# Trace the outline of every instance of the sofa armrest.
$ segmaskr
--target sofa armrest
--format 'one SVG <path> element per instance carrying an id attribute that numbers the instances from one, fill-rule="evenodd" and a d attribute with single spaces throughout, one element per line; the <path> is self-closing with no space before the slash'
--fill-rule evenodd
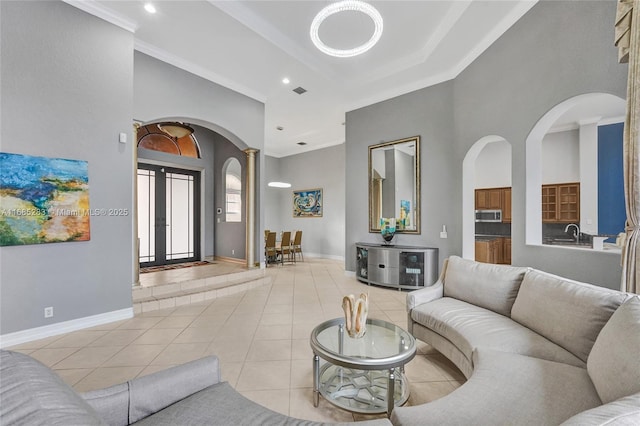
<path id="1" fill-rule="evenodd" d="M 409 313 L 417 306 L 443 297 L 444 289 L 442 281 L 438 280 L 432 286 L 426 287 L 422 289 L 413 291 L 407 294 L 406 299 L 406 304 L 407 312 Z"/>
<path id="2" fill-rule="evenodd" d="M 173 367 L 117 385 L 103 389 L 80 394 L 102 417 L 104 421 L 111 425 L 128 425 L 163 409 L 182 399 L 221 381 L 218 357 L 209 356 L 185 364 Z"/>

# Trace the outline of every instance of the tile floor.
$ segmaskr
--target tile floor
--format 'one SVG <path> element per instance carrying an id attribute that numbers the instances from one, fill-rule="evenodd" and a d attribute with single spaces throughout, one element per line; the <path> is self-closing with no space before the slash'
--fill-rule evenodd
<path id="1" fill-rule="evenodd" d="M 333 422 L 347 422 L 367 418 L 334 407 L 322 399 L 318 408 L 312 405 L 312 353 L 309 346 L 310 331 L 321 321 L 343 315 L 341 301 L 342 295 L 370 291 L 370 317 L 391 321 L 406 329 L 405 293 L 394 290 L 367 286 L 345 275 L 343 262 L 321 259 L 307 259 L 304 263 L 270 267 L 266 273 L 272 277 L 272 283 L 251 291 L 219 298 L 212 301 L 140 314 L 130 319 L 23 344 L 10 348 L 29 354 L 51 367 L 68 383 L 80 392 L 112 385 L 211 354 L 220 357 L 223 378 L 245 396 L 278 412 L 309 420 Z M 464 381 L 464 377 L 448 360 L 424 343 L 419 343 L 418 355 L 405 367 L 410 382 L 411 396 L 407 404 L 414 405 L 430 401 L 450 393 Z"/>

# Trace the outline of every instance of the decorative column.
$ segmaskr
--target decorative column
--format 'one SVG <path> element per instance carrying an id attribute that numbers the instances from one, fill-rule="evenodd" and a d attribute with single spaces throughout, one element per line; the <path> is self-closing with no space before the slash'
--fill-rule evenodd
<path id="1" fill-rule="evenodd" d="M 140 123 L 134 123 L 133 128 L 133 135 L 132 139 L 133 151 L 133 192 L 132 219 L 133 227 L 132 225 L 133 243 L 134 265 L 134 281 L 133 285 L 136 286 L 140 284 L 139 246 L 138 225 L 138 197 L 137 174 L 137 168 L 138 156 L 137 152 L 138 136 L 138 131 L 140 127 Z"/>
<path id="2" fill-rule="evenodd" d="M 255 155 L 257 150 L 249 148 L 244 151 L 246 155 L 246 240 L 246 257 L 247 267 L 251 268 L 255 267 L 255 174 Z"/>

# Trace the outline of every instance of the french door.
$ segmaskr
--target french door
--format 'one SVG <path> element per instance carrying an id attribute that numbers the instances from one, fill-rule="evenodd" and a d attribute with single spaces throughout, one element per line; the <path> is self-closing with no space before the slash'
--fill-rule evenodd
<path id="1" fill-rule="evenodd" d="M 139 257 L 140 266 L 142 267 L 200 260 L 200 173 L 196 171 L 139 163 L 137 173 L 138 197 L 138 235 L 140 244 Z"/>

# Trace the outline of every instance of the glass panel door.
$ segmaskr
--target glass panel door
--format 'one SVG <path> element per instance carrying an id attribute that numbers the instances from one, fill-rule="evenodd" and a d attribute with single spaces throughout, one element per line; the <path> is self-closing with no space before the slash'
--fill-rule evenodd
<path id="1" fill-rule="evenodd" d="M 200 207 L 199 172 L 145 164 L 138 164 L 138 224 L 140 244 L 140 255 L 139 259 L 141 267 L 200 260 L 200 216 L 199 211 Z"/>

